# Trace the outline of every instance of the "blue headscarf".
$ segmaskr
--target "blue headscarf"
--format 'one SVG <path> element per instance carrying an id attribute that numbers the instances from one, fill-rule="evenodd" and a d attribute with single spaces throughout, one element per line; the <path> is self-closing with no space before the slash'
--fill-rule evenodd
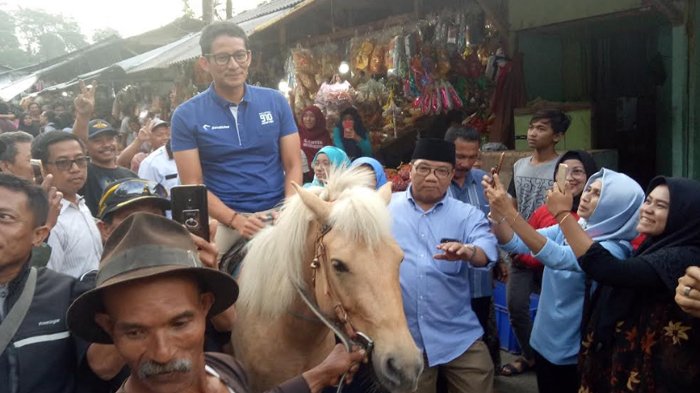
<path id="1" fill-rule="evenodd" d="M 328 157 L 332 167 L 346 167 L 350 165 L 350 161 L 346 153 L 341 149 L 334 146 L 325 146 L 318 151 L 314 157 L 312 161 L 312 167 L 315 166 L 317 159 L 320 154 L 324 154 Z M 313 181 L 310 183 L 306 183 L 304 187 L 316 186 L 320 187 L 324 187 L 324 183 L 322 182 L 314 175 Z"/>
<path id="2" fill-rule="evenodd" d="M 590 176 L 586 184 L 587 189 L 595 180 L 602 180 L 600 198 L 596 207 L 588 220 L 581 219 L 584 229 L 593 240 L 598 242 L 608 240 L 621 240 L 630 241 L 638 235 L 636 228 L 639 210 L 645 198 L 644 192 L 638 183 L 626 175 L 604 168 Z"/>
<path id="3" fill-rule="evenodd" d="M 371 167 L 375 175 L 376 179 L 376 189 L 378 189 L 382 186 L 387 183 L 387 180 L 383 165 L 375 159 L 370 157 L 359 157 L 352 162 L 351 167 L 356 167 L 364 165 Z"/>

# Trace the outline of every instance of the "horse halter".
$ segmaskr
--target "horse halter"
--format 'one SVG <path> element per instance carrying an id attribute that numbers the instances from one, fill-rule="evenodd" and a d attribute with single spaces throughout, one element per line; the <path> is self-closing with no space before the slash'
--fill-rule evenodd
<path id="1" fill-rule="evenodd" d="M 335 302 L 333 307 L 336 315 L 337 325 L 343 329 L 332 329 L 339 337 L 348 351 L 351 351 L 352 344 L 358 345 L 366 351 L 368 357 L 370 356 L 374 346 L 374 341 L 366 334 L 355 329 L 349 318 L 347 311 L 334 293 L 327 273 L 324 271 L 326 281 L 328 288 L 325 295 Z M 310 265 L 312 276 L 312 288 L 315 289 L 317 273 L 321 266 L 321 261 L 327 268 L 328 264 L 326 248 L 323 242 L 324 236 L 330 232 L 332 228 L 330 225 L 325 224 L 320 228 L 320 232 L 315 242 L 316 253 Z M 327 325 L 332 321 L 328 318 L 320 318 Z M 322 314 L 321 309 L 311 310 L 318 314 Z M 309 307 L 314 307 L 309 303 Z M 315 307 L 319 306 L 313 305 Z"/>

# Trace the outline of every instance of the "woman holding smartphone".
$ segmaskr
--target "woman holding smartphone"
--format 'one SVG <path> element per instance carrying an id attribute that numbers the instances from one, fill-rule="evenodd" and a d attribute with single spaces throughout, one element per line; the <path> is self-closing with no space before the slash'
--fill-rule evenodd
<path id="1" fill-rule="evenodd" d="M 700 205 L 696 202 L 700 191 L 700 181 L 660 176 L 653 179 L 648 186 L 646 199 L 639 210 L 637 230 L 646 235 L 646 239 L 632 257 L 618 261 L 602 244 L 591 238 L 569 219 L 559 224 L 578 261 L 580 268 L 600 285 L 592 301 L 591 318 L 582 344 L 581 365 L 581 392 L 599 393 L 606 392 L 700 392 L 700 320 L 685 314 L 674 301 L 678 282 L 689 267 L 700 266 Z M 571 205 L 570 197 L 554 190 L 548 198 L 549 211 L 558 211 Z M 683 288 L 680 296 L 692 295 L 690 290 Z"/>
<path id="2" fill-rule="evenodd" d="M 372 157 L 372 147 L 369 138 L 369 134 L 363 124 L 358 112 L 355 108 L 351 107 L 342 111 L 340 115 L 340 120 L 333 131 L 333 141 L 335 146 L 343 150 L 348 156 L 352 160 L 361 156 Z"/>
<path id="3" fill-rule="evenodd" d="M 579 391 L 579 377 L 576 366 L 580 347 L 582 318 L 587 290 L 586 276 L 578 265 L 574 252 L 566 242 L 560 227 L 564 222 L 570 222 L 597 241 L 616 258 L 623 259 L 630 255 L 632 249 L 630 242 L 635 236 L 636 214 L 644 198 L 643 191 L 636 182 L 627 176 L 607 169 L 603 169 L 589 177 L 581 195 L 577 213 L 580 219 L 576 220 L 571 212 L 571 204 L 553 213 L 557 224 L 536 231 L 517 212 L 495 174 L 496 183 L 493 187 L 486 178 L 482 183 L 491 207 L 492 230 L 498 239 L 500 247 L 507 252 L 524 253 L 529 252 L 544 265 L 540 303 L 529 342 L 535 353 L 535 368 L 540 393 L 553 392 L 575 393 Z M 575 190 L 566 186 L 566 194 L 572 202 Z M 572 180 L 573 172 L 566 177 Z"/>

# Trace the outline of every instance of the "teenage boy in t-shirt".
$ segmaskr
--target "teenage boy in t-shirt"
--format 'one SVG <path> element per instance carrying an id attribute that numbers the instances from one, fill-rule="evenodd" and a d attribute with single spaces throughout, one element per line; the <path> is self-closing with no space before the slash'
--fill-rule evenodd
<path id="1" fill-rule="evenodd" d="M 516 200 L 520 215 L 527 220 L 536 208 L 544 202 L 547 190 L 552 186 L 556 162 L 559 157 L 554 147 L 564 135 L 571 122 L 570 117 L 557 108 L 537 111 L 533 116 L 529 124 L 527 135 L 528 146 L 534 150 L 532 155 L 516 161 L 513 168 L 513 178 L 509 187 L 509 192 Z M 529 312 L 529 296 L 533 291 L 541 273 L 520 264 L 516 255 L 511 265 L 507 285 L 507 302 L 511 324 L 522 350 L 522 356 L 510 363 L 503 366 L 500 373 L 505 376 L 523 373 L 534 366 L 534 354 L 529 344 L 532 322 Z"/>

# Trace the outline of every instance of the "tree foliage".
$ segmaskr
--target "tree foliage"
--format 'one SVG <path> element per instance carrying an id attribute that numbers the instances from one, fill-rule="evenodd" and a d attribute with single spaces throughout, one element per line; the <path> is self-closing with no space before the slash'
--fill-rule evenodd
<path id="1" fill-rule="evenodd" d="M 92 41 L 94 42 L 98 42 L 114 36 L 119 37 L 121 37 L 120 33 L 116 30 L 110 27 L 105 27 L 107 28 L 103 28 L 95 30 L 92 36 Z"/>
<path id="2" fill-rule="evenodd" d="M 20 8 L 11 12 L 0 10 L 0 64 L 6 65 L 15 68 L 47 60 L 54 57 L 59 56 L 86 46 L 87 42 L 76 21 L 61 14 L 51 14 L 43 10 L 26 8 Z"/>

